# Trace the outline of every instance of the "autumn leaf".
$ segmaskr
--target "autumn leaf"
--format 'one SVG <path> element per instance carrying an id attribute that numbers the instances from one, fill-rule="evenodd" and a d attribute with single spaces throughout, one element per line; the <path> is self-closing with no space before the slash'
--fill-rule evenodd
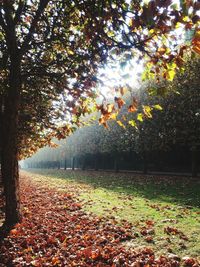
<path id="1" fill-rule="evenodd" d="M 163 108 L 158 104 L 152 106 L 154 107 L 154 108 L 158 110 L 162 110 Z"/>
<path id="2" fill-rule="evenodd" d="M 200 54 L 200 30 L 198 31 L 197 31 L 192 41 L 193 49 L 196 53 Z"/>
<path id="3" fill-rule="evenodd" d="M 141 122 L 143 121 L 143 114 L 142 113 L 138 113 L 137 116 L 137 120 Z"/>
<path id="4" fill-rule="evenodd" d="M 134 120 L 130 120 L 128 121 L 129 125 L 130 125 L 137 128 L 137 124 Z"/>
<path id="5" fill-rule="evenodd" d="M 54 257 L 53 256 L 52 261 L 53 266 L 55 266 L 59 264 L 60 262 L 59 258 L 58 257 Z"/>
<path id="6" fill-rule="evenodd" d="M 118 125 L 125 129 L 126 128 L 124 124 L 119 120 L 116 121 Z"/>
<path id="7" fill-rule="evenodd" d="M 123 96 L 125 93 L 126 89 L 124 87 L 120 87 L 120 94 Z"/>
<path id="8" fill-rule="evenodd" d="M 146 117 L 151 118 L 152 118 L 152 113 L 151 115 L 152 108 L 149 106 L 145 105 L 141 106 L 143 107 L 143 111 Z"/>
<path id="9" fill-rule="evenodd" d="M 166 79 L 170 81 L 173 81 L 174 78 L 176 73 L 175 70 L 171 70 L 173 69 L 166 71 Z"/>
<path id="10" fill-rule="evenodd" d="M 107 104 L 107 112 L 110 113 L 114 110 L 114 104 Z"/>
<path id="11" fill-rule="evenodd" d="M 131 104 L 128 108 L 128 112 L 136 112 L 137 110 L 138 102 L 136 98 L 134 96 L 132 99 L 132 103 Z"/>
<path id="12" fill-rule="evenodd" d="M 15 236 L 19 234 L 19 231 L 16 229 L 12 229 L 10 232 L 10 234 Z"/>
<path id="13" fill-rule="evenodd" d="M 128 112 L 136 112 L 137 110 L 137 109 L 134 105 L 130 105 L 128 108 Z"/>
<path id="14" fill-rule="evenodd" d="M 123 108 L 122 107 L 125 103 L 125 102 L 122 98 L 118 97 L 115 97 L 115 101 L 117 104 L 119 109 Z"/>

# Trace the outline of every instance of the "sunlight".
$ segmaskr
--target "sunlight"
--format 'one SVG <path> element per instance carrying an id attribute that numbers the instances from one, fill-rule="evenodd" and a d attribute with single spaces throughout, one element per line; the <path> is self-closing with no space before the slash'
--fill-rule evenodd
<path id="1" fill-rule="evenodd" d="M 109 98 L 113 97 L 114 94 L 116 94 L 116 88 L 123 87 L 130 89 L 133 91 L 137 90 L 140 85 L 141 79 L 141 75 L 144 70 L 144 63 L 135 59 L 130 60 L 124 63 L 115 62 L 114 66 L 112 65 L 108 65 L 100 70 L 99 73 L 98 80 L 99 78 L 99 84 L 97 89 L 100 94 L 103 98 Z"/>

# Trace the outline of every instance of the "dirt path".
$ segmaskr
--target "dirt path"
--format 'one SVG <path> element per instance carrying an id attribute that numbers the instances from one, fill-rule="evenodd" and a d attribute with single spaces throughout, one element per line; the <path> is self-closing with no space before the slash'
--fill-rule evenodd
<path id="1" fill-rule="evenodd" d="M 71 191 L 62 193 L 45 185 L 42 186 L 28 176 L 23 176 L 21 180 L 21 199 L 23 206 L 23 221 L 15 226 L 10 232 L 9 236 L 2 241 L 0 248 L 0 266 L 35 266 L 39 267 L 46 266 L 65 266 L 69 267 L 74 266 L 110 266 L 114 267 L 133 266 L 180 266 L 179 260 L 173 257 L 169 259 L 162 257 L 155 259 L 153 251 L 147 248 L 138 251 L 128 250 L 123 246 L 123 242 L 135 238 L 134 234 L 131 230 L 131 225 L 125 221 L 123 227 L 117 226 L 114 220 L 108 221 L 104 218 L 94 217 L 83 212 L 81 205 L 76 198 L 76 194 Z M 188 266 L 192 266 L 195 262 L 191 262 Z"/>

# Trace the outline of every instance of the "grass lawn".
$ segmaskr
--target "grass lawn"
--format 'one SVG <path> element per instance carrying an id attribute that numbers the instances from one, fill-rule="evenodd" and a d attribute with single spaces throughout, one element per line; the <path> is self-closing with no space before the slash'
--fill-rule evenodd
<path id="1" fill-rule="evenodd" d="M 127 173 L 116 173 L 88 171 L 76 171 L 31 169 L 30 171 L 35 179 L 41 183 L 51 187 L 55 187 L 61 190 L 71 190 L 83 204 L 83 209 L 90 213 L 115 221 L 120 224 L 127 224 L 127 227 L 131 227 L 136 239 L 126 241 L 126 246 L 136 248 L 145 246 L 152 247 L 155 252 L 159 255 L 164 254 L 164 255 L 175 254 L 181 257 L 187 256 L 196 258 L 200 261 L 200 180 L 187 177 L 168 177 L 151 175 L 147 176 Z"/>

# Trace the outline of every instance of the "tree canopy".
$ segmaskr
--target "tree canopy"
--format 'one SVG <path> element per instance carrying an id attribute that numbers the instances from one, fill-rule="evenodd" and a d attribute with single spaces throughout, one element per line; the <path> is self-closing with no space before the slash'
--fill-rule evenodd
<path id="1" fill-rule="evenodd" d="M 198 151 L 200 146 L 199 134 L 200 124 L 200 120 L 199 109 L 200 105 L 199 82 L 199 67 L 200 62 L 198 57 L 193 58 L 185 58 L 185 70 L 177 74 L 173 82 L 163 82 L 159 87 L 156 81 L 146 82 L 141 85 L 141 89 L 136 92 L 138 101 L 141 102 L 141 108 L 148 105 L 150 109 L 146 114 L 131 112 L 127 114 L 126 110 L 130 107 L 132 100 L 131 96 L 126 96 L 126 104 L 120 112 L 116 121 L 109 121 L 107 130 L 96 122 L 90 125 L 81 128 L 65 140 L 59 141 L 57 149 L 46 149 L 42 150 L 33 157 L 26 161 L 27 166 L 39 167 L 58 167 L 58 162 L 68 161 L 68 167 L 71 167 L 71 159 L 76 156 L 78 162 L 76 165 L 85 169 L 85 159 L 89 162 L 88 167 L 99 169 L 95 162 L 99 160 L 100 156 L 105 159 L 107 155 L 117 159 L 130 152 L 137 154 L 141 161 L 157 154 L 171 151 L 175 152 L 176 147 L 179 151 L 183 148 L 189 160 L 191 154 Z M 161 95 L 155 94 L 155 91 L 162 91 Z M 197 165 L 196 158 L 190 160 Z M 137 121 L 137 125 L 131 125 L 133 121 Z M 112 163 L 108 166 L 113 168 Z M 192 175 L 197 175 L 194 171 Z M 162 95 L 165 91 L 165 96 Z"/>

